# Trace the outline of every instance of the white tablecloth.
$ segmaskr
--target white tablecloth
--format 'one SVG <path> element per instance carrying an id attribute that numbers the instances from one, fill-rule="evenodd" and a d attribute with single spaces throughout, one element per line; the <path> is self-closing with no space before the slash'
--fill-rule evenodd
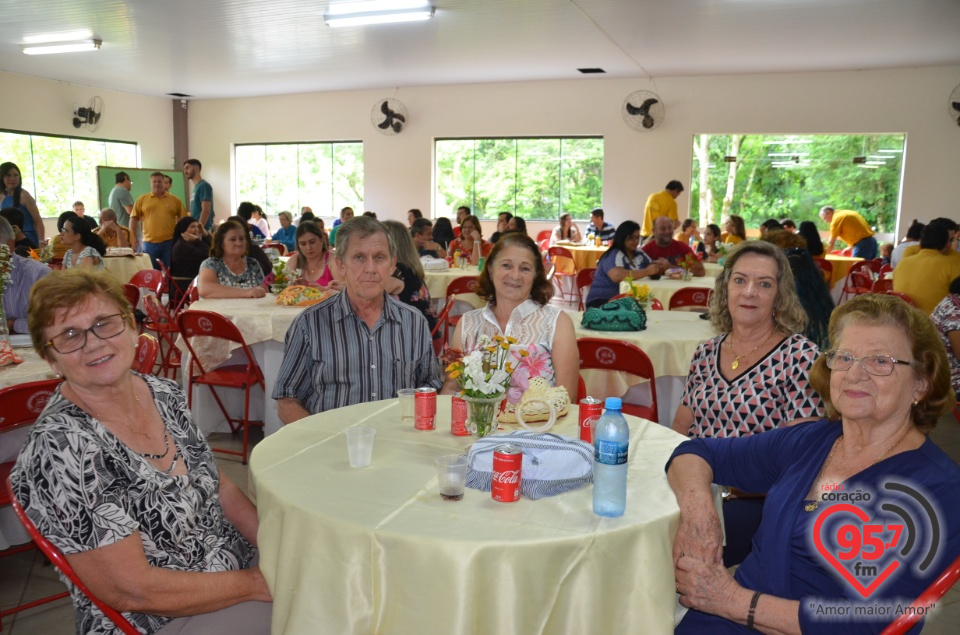
<path id="1" fill-rule="evenodd" d="M 663 277 L 658 280 L 652 280 L 648 278 L 643 278 L 637 281 L 638 284 L 643 284 L 647 285 L 651 292 L 652 297 L 658 299 L 666 310 L 669 306 L 670 298 L 679 290 L 683 288 L 696 287 L 707 288 L 713 290 L 717 278 L 709 276 L 703 277 L 693 277 L 690 281 L 676 280 Z M 623 281 L 620 285 L 620 293 L 628 293 L 630 290 L 629 282 Z"/>
<path id="2" fill-rule="evenodd" d="M 414 633 L 421 635 L 460 633 L 532 634 L 673 633 L 675 605 L 671 548 L 680 514 L 663 469 L 669 454 L 684 438 L 664 428 L 632 417 L 626 515 L 617 519 L 603 519 L 592 514 L 592 485 L 552 498 L 505 503 L 494 502 L 488 493 L 468 489 L 460 502 L 445 502 L 439 496 L 434 458 L 464 451 L 471 439 L 449 435 L 449 397 L 438 397 L 438 429 L 422 432 L 400 421 L 397 400 L 370 403 L 314 415 L 287 427 L 257 445 L 250 460 L 251 481 L 258 505 L 260 564 L 274 597 L 272 633 Z M 349 468 L 343 428 L 362 422 L 377 429 L 372 465 L 363 469 Z M 575 406 L 555 429 L 562 434 L 575 435 L 577 416 Z"/>
<path id="3" fill-rule="evenodd" d="M 145 252 L 136 254 L 124 256 L 111 256 L 107 255 L 103 259 L 105 270 L 112 272 L 121 283 L 127 283 L 138 271 L 153 268 L 149 257 Z"/>

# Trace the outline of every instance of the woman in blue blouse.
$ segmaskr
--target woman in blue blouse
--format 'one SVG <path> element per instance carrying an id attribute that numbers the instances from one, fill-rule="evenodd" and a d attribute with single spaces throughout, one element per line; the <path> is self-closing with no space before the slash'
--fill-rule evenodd
<path id="1" fill-rule="evenodd" d="M 21 173 L 17 165 L 11 162 L 0 163 L 0 182 L 2 182 L 2 202 L 0 202 L 0 208 L 12 207 L 22 211 L 24 215 L 24 221 L 21 229 L 26 236 L 36 244 L 42 246 L 45 242 L 44 226 L 36 202 L 30 193 L 22 188 L 22 182 Z"/>
<path id="2" fill-rule="evenodd" d="M 675 633 L 744 633 L 754 629 L 767 633 L 878 633 L 896 617 L 896 605 L 908 606 L 960 552 L 960 468 L 927 437 L 939 418 L 954 406 L 948 361 L 935 329 L 926 314 L 891 296 L 866 294 L 835 309 L 830 322 L 830 341 L 834 347 L 816 361 L 809 379 L 825 403 L 829 419 L 805 423 L 743 438 L 690 440 L 678 446 L 666 469 L 682 513 L 673 551 L 680 603 L 690 608 Z M 721 563 L 722 541 L 720 525 L 710 491 L 711 482 L 767 495 L 763 516 L 752 550 L 732 578 Z M 879 578 L 855 567 L 865 564 L 893 573 L 869 593 L 861 590 Z M 940 529 L 934 532 L 930 514 L 916 498 L 901 491 L 906 485 L 928 500 Z M 891 511 L 891 500 L 917 524 L 897 535 L 890 527 L 905 524 L 903 516 Z M 856 609 L 880 604 L 894 608 L 877 620 Z M 823 614 L 836 606 L 851 607 L 842 619 Z M 842 544 L 853 535 L 861 536 L 862 545 Z M 922 562 L 932 550 L 937 556 L 925 566 Z M 906 549 L 909 537 L 917 539 L 913 549 Z M 852 552 L 852 561 L 840 552 Z"/>
<path id="3" fill-rule="evenodd" d="M 611 245 L 598 261 L 595 276 L 586 300 L 586 307 L 597 307 L 601 306 L 620 293 L 619 288 L 620 282 L 630 275 L 635 279 L 658 275 L 671 265 L 664 260 L 652 261 L 646 253 L 639 249 L 640 239 L 640 227 L 638 223 L 628 220 L 618 226 Z"/>
<path id="4" fill-rule="evenodd" d="M 295 236 L 297 228 L 292 223 L 292 215 L 286 211 L 281 211 L 278 216 L 281 228 L 272 235 L 272 239 L 281 243 L 285 246 L 287 253 L 296 252 L 296 243 Z"/>

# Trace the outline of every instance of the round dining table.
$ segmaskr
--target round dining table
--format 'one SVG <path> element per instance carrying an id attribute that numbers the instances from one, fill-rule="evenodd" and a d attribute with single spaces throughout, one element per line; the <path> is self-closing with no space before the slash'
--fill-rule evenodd
<path id="1" fill-rule="evenodd" d="M 471 276 L 474 277 L 479 276 L 480 272 L 479 268 L 475 265 L 469 265 L 465 268 L 453 267 L 448 269 L 440 270 L 425 270 L 425 283 L 430 294 L 431 300 L 441 300 L 445 299 L 448 285 L 455 279 L 459 277 Z"/>
<path id="2" fill-rule="evenodd" d="M 122 283 L 127 283 L 138 271 L 153 268 L 152 264 L 148 255 L 144 253 L 138 253 L 126 255 L 105 255 L 103 259 L 104 269 L 111 272 Z"/>
<path id="3" fill-rule="evenodd" d="M 256 446 L 250 459 L 251 490 L 258 506 L 260 565 L 274 599 L 272 633 L 404 634 L 496 633 L 500 635 L 611 633 L 672 634 L 676 605 L 671 549 L 680 514 L 664 473 L 665 462 L 684 437 L 651 422 L 628 416 L 630 431 L 626 512 L 621 518 L 601 518 L 592 513 L 592 484 L 554 497 L 508 503 L 493 501 L 490 493 L 468 488 L 460 502 L 441 499 L 434 460 L 443 455 L 464 453 L 473 439 L 450 435 L 450 397 L 439 396 L 436 430 L 420 431 L 401 419 L 397 399 L 362 404 L 316 414 L 289 425 Z M 362 423 L 377 429 L 370 467 L 349 467 L 344 429 Z M 573 406 L 551 431 L 568 436 L 577 435 L 577 408 Z"/>
<path id="4" fill-rule="evenodd" d="M 707 275 L 700 277 L 693 277 L 688 281 L 674 279 L 663 277 L 657 280 L 645 278 L 635 281 L 636 284 L 646 285 L 649 289 L 653 298 L 660 300 L 665 309 L 669 307 L 670 298 L 679 290 L 685 288 L 705 288 L 713 290 L 717 278 Z M 620 283 L 620 293 L 630 293 L 630 284 L 625 280 Z"/>

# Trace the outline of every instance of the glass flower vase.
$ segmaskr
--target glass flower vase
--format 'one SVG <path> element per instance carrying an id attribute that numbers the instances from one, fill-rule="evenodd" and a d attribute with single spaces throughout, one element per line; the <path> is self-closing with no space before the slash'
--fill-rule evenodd
<path id="1" fill-rule="evenodd" d="M 691 281 L 692 279 L 692 274 L 690 270 L 688 269 L 684 269 L 682 279 L 684 281 Z"/>
<path id="2" fill-rule="evenodd" d="M 0 341 L 9 341 L 9 333 L 7 320 L 2 301 L 2 295 L 4 290 L 4 286 L 0 280 Z"/>
<path id="3" fill-rule="evenodd" d="M 498 423 L 496 419 L 500 405 L 504 398 L 504 393 L 495 396 L 480 398 L 463 395 L 462 399 L 467 403 L 467 415 L 465 425 L 468 432 L 475 438 L 482 438 L 494 433 L 498 427 Z"/>

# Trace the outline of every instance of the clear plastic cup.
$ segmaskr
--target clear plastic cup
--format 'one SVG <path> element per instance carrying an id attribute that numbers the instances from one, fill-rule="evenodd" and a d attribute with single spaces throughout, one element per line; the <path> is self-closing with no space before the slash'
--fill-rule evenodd
<path id="1" fill-rule="evenodd" d="M 372 452 L 376 430 L 369 426 L 362 424 L 345 429 L 347 441 L 348 456 L 351 467 L 358 468 L 366 467 L 370 465 L 372 458 Z"/>
<path id="2" fill-rule="evenodd" d="M 465 487 L 468 462 L 466 456 L 460 455 L 445 455 L 436 459 L 439 486 L 441 497 L 447 501 L 458 501 L 462 499 Z"/>
<path id="3" fill-rule="evenodd" d="M 415 399 L 416 389 L 410 388 L 405 388 L 397 390 L 397 394 L 400 403 L 401 417 L 401 421 L 408 422 L 406 421 L 413 422 L 415 417 Z"/>

